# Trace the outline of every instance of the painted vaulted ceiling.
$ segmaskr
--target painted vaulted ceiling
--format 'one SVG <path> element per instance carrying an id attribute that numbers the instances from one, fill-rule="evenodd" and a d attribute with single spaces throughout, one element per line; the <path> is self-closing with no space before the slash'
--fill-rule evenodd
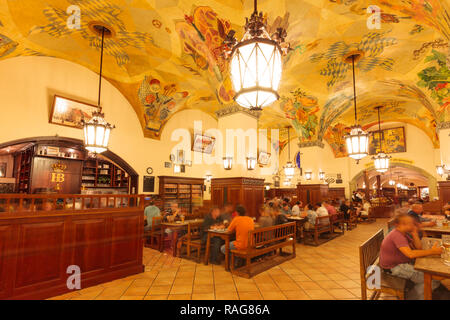
<path id="1" fill-rule="evenodd" d="M 259 122 L 260 128 L 280 128 L 292 125 L 291 135 L 304 145 L 328 142 L 337 156 L 345 156 L 342 136 L 354 122 L 351 66 L 343 62 L 343 56 L 355 49 L 363 51 L 365 56 L 356 65 L 357 97 L 359 121 L 368 129 L 378 121 L 374 106 L 383 105 L 382 121 L 398 121 L 411 124 L 423 130 L 438 148 L 439 144 L 436 128 L 441 123 L 450 121 L 450 60 L 449 56 L 450 22 L 450 0 L 260 0 L 257 7 L 265 13 L 269 32 L 280 26 L 287 28 L 287 40 L 293 48 L 284 59 L 284 69 L 280 91 L 281 99 L 262 112 Z M 115 36 L 105 40 L 104 76 L 124 94 L 139 117 L 145 137 L 158 139 L 164 126 L 176 112 L 188 108 L 200 109 L 215 116 L 214 112 L 234 103 L 227 62 L 220 53 L 224 38 L 232 28 L 242 37 L 244 20 L 254 10 L 252 0 L 8 0 L 0 0 L 0 59 L 35 55 L 62 58 L 78 63 L 98 72 L 100 40 L 88 29 L 91 21 L 101 21 L 115 30 Z M 379 29 L 368 29 L 367 21 L 371 14 L 366 11 L 371 4 L 381 8 L 381 24 Z M 70 15 L 67 10 L 73 4 L 81 9 L 81 28 L 71 30 L 66 23 Z M 281 146 L 287 141 L 283 133 Z"/>

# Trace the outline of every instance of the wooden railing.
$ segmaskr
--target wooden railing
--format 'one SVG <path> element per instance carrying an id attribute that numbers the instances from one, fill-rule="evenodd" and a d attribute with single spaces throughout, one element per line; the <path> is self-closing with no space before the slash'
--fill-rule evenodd
<path id="1" fill-rule="evenodd" d="M 144 199 L 145 195 L 113 194 L 95 194 L 89 195 L 69 194 L 0 194 L 0 217 L 28 213 L 53 213 L 76 212 L 93 212 L 107 209 L 117 211 L 127 208 L 133 208 L 144 209 Z"/>

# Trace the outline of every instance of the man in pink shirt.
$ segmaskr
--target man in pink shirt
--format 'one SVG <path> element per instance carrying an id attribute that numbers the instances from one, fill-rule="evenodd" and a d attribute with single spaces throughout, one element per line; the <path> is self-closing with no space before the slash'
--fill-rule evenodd
<path id="1" fill-rule="evenodd" d="M 423 273 L 414 269 L 413 263 L 415 258 L 441 254 L 442 248 L 435 243 L 431 249 L 423 250 L 421 241 L 418 234 L 418 229 L 414 222 L 414 219 L 405 212 L 400 211 L 394 219 L 395 228 L 385 237 L 381 245 L 380 252 L 380 265 L 384 272 L 403 278 L 410 280 L 416 285 L 408 292 L 406 298 L 414 300 L 424 300 L 424 277 Z M 433 279 L 432 288 L 435 289 L 439 287 L 440 282 Z"/>

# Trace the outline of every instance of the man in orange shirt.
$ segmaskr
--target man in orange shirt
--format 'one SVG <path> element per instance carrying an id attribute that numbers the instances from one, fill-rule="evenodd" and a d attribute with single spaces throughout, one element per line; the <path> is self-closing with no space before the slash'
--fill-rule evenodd
<path id="1" fill-rule="evenodd" d="M 252 218 L 246 216 L 246 211 L 244 207 L 238 204 L 235 209 L 238 214 L 238 216 L 234 218 L 231 222 L 230 226 L 228 227 L 228 231 L 232 232 L 235 231 L 236 235 L 236 240 L 231 242 L 230 243 L 230 250 L 236 250 L 234 249 L 242 250 L 247 248 L 248 242 L 248 235 L 249 231 L 254 230 L 254 222 Z M 222 253 L 226 253 L 226 248 L 224 244 L 221 248 Z"/>

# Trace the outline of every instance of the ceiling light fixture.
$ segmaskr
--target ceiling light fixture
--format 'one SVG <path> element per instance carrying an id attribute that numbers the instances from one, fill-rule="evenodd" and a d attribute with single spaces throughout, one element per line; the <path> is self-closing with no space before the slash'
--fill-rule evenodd
<path id="1" fill-rule="evenodd" d="M 236 31 L 231 30 L 228 34 L 224 42 L 226 48 L 224 53 L 227 58 L 231 57 L 230 71 L 231 79 L 235 93 L 234 99 L 240 106 L 254 110 L 260 110 L 264 107 L 268 106 L 279 99 L 278 88 L 281 80 L 282 68 L 282 63 L 281 56 L 286 54 L 289 49 L 289 45 L 284 42 L 286 35 L 286 30 L 283 28 L 278 28 L 274 34 L 270 35 L 266 28 L 266 22 L 262 12 L 258 12 L 257 5 L 257 0 L 254 0 L 254 10 L 250 18 L 246 18 L 245 31 L 242 40 L 238 43 L 234 36 Z"/>
<path id="2" fill-rule="evenodd" d="M 106 122 L 104 118 L 104 113 L 101 112 L 101 93 L 102 79 L 103 57 L 105 35 L 111 35 L 112 33 L 109 29 L 102 25 L 99 24 L 94 26 L 90 29 L 95 31 L 98 36 L 101 36 L 101 45 L 100 68 L 99 79 L 98 102 L 99 111 L 92 112 L 92 118 L 88 121 L 81 120 L 84 128 L 84 145 L 87 150 L 93 153 L 101 153 L 107 150 L 111 131 L 115 126 Z"/>
<path id="3" fill-rule="evenodd" d="M 354 101 L 354 105 L 355 125 L 351 127 L 351 132 L 344 137 L 346 143 L 348 156 L 356 160 L 357 162 L 368 155 L 368 144 L 369 136 L 362 128 L 358 123 L 357 118 L 356 89 L 355 78 L 355 62 L 359 61 L 363 56 L 363 52 L 359 51 L 350 52 L 350 53 L 344 57 L 344 61 L 352 64 L 353 82 Z"/>
<path id="4" fill-rule="evenodd" d="M 288 143 L 287 141 L 288 149 L 288 160 L 286 164 L 283 168 L 286 178 L 290 179 L 294 176 L 295 172 L 295 168 L 294 164 L 290 161 L 290 127 L 288 127 Z"/>
<path id="5" fill-rule="evenodd" d="M 382 173 L 386 172 L 389 168 L 389 164 L 391 157 L 385 153 L 383 151 L 382 146 L 382 142 L 383 138 L 382 136 L 381 125 L 380 110 L 383 106 L 377 106 L 376 108 L 378 112 L 378 131 L 380 150 L 377 154 L 377 155 L 372 158 L 374 160 L 374 164 L 376 171 Z"/>

